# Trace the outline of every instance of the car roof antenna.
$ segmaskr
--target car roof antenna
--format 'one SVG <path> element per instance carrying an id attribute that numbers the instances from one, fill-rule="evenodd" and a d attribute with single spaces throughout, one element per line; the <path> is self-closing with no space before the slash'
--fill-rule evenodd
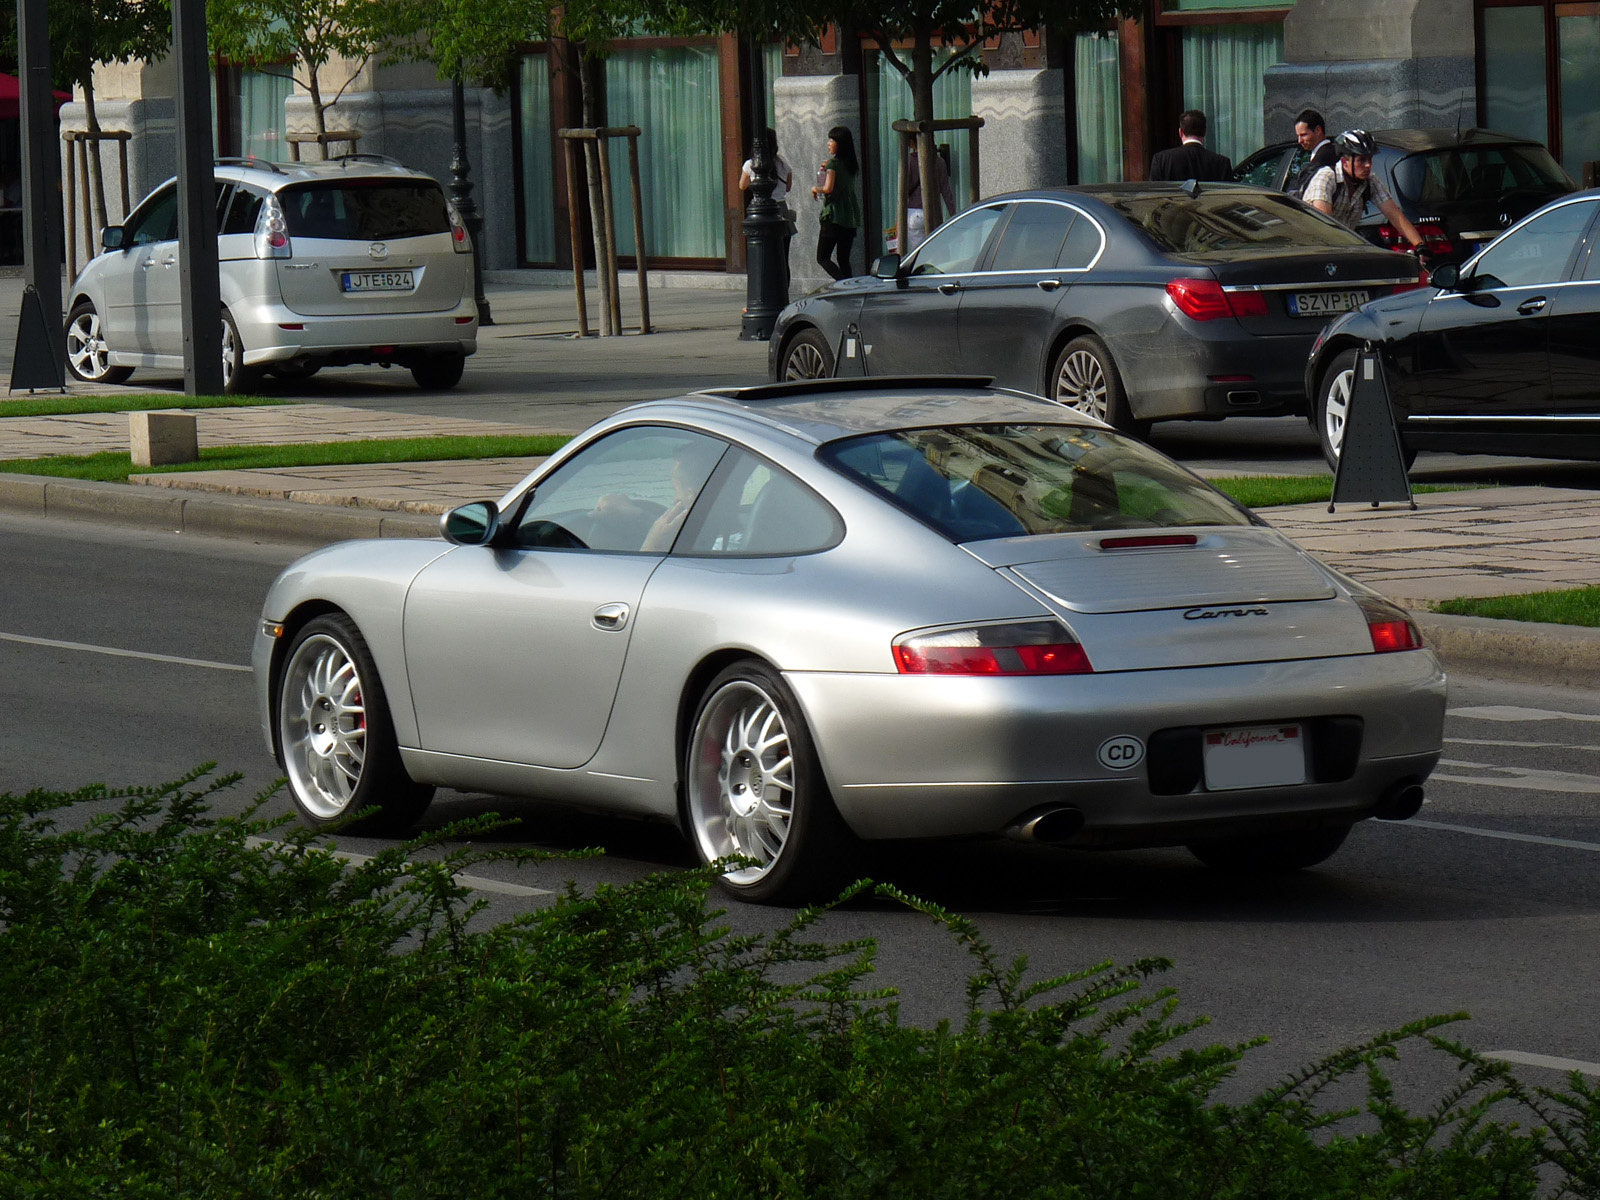
<path id="1" fill-rule="evenodd" d="M 1200 194 L 1200 187 L 1198 179 L 1192 179 L 1187 180 L 1181 185 L 1181 189 L 1189 198 L 1193 199 Z"/>

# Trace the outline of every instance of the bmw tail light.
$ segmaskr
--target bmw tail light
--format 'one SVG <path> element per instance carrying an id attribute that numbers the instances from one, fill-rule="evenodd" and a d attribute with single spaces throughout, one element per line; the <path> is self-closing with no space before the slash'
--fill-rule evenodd
<path id="1" fill-rule="evenodd" d="M 1068 629 L 1056 621 L 1047 620 L 912 633 L 894 639 L 893 652 L 899 673 L 971 676 L 1019 676 L 1093 673 L 1093 668 L 1083 648 Z"/>
<path id="2" fill-rule="evenodd" d="M 268 196 L 262 205 L 254 235 L 255 252 L 258 259 L 284 259 L 292 257 L 292 243 L 287 231 L 285 215 L 277 196 Z"/>
<path id="3" fill-rule="evenodd" d="M 1193 278 L 1178 278 L 1168 282 L 1165 289 L 1167 294 L 1184 314 L 1197 321 L 1206 321 L 1230 316 L 1238 318 L 1267 317 L 1269 310 L 1266 295 L 1258 290 L 1244 290 L 1226 291 L 1215 279 Z"/>
<path id="4" fill-rule="evenodd" d="M 460 215 L 453 201 L 447 201 L 447 211 L 451 228 L 452 248 L 458 253 L 469 253 L 472 247 L 468 232 Z"/>
<path id="5" fill-rule="evenodd" d="M 1374 595 L 1357 595 L 1354 599 L 1365 615 L 1374 653 L 1384 653 L 1425 648 L 1419 629 L 1403 609 L 1389 601 Z"/>

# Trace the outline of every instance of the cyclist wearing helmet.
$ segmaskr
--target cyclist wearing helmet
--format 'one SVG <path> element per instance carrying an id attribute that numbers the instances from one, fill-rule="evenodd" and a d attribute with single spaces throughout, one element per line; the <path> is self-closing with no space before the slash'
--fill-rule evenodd
<path id="1" fill-rule="evenodd" d="M 1401 210 L 1381 180 L 1373 174 L 1373 159 L 1377 144 L 1368 132 L 1357 128 L 1342 133 L 1338 140 L 1340 159 L 1335 165 L 1323 168 L 1310 178 L 1302 198 L 1319 211 L 1354 230 L 1363 215 L 1369 199 L 1410 244 L 1412 251 L 1422 257 L 1426 255 L 1425 240 Z"/>

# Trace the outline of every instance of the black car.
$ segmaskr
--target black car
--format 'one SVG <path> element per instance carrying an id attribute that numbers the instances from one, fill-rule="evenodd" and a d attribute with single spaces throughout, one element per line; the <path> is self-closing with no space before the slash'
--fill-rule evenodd
<path id="1" fill-rule="evenodd" d="M 1374 159 L 1374 175 L 1381 179 L 1401 209 L 1427 241 L 1431 262 L 1442 264 L 1463 261 L 1526 214 L 1577 186 L 1540 142 L 1487 130 L 1442 128 L 1374 131 L 1371 135 L 1380 147 Z M 1297 177 L 1308 155 L 1294 142 L 1282 142 L 1259 150 L 1235 167 L 1236 181 L 1281 190 Z M 1370 203 L 1357 231 L 1377 246 L 1404 251 L 1408 243 Z"/>
<path id="2" fill-rule="evenodd" d="M 1437 267 L 1430 287 L 1372 303 L 1331 323 L 1320 338 L 1306 369 L 1307 390 L 1315 397 L 1314 422 L 1330 465 L 1338 461 L 1359 347 L 1370 340 L 1383 358 L 1404 447 L 1468 453 L 1510 453 L 1541 457 L 1600 459 L 1600 254 L 1593 253 L 1600 213 L 1600 189 L 1556 200 L 1521 222 L 1463 266 Z"/>
<path id="3" fill-rule="evenodd" d="M 974 373 L 993 376 L 1001 385 L 1046 396 L 1132 431 L 1153 420 L 1306 413 L 1303 368 L 1316 334 L 1328 317 L 1421 283 L 1415 260 L 1377 250 L 1338 224 L 1278 192 L 1232 184 L 1115 184 L 1015 193 L 983 201 L 943 226 L 904 261 L 892 254 L 879 259 L 873 276 L 840 281 L 788 306 L 778 318 L 770 343 L 769 370 L 775 380 L 846 374 Z"/>

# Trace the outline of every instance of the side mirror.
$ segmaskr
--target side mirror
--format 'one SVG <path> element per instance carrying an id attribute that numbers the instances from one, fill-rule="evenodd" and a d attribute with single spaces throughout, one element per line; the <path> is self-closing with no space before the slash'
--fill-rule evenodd
<path id="1" fill-rule="evenodd" d="M 101 234 L 103 251 L 108 252 L 112 250 L 124 248 L 124 228 L 118 225 L 104 227 Z"/>
<path id="2" fill-rule="evenodd" d="M 485 545 L 493 541 L 500 528 L 500 515 L 497 505 L 491 501 L 468 503 L 451 510 L 443 515 L 440 520 L 441 535 L 447 540 L 458 545 L 475 546 Z"/>
<path id="3" fill-rule="evenodd" d="M 1458 290 L 1460 282 L 1460 264 L 1447 264 L 1431 269 L 1429 273 L 1431 285 L 1440 290 Z"/>
<path id="4" fill-rule="evenodd" d="M 899 277 L 901 262 L 901 256 L 897 253 L 887 253 L 877 259 L 873 265 L 873 275 L 880 280 L 894 281 Z"/>

